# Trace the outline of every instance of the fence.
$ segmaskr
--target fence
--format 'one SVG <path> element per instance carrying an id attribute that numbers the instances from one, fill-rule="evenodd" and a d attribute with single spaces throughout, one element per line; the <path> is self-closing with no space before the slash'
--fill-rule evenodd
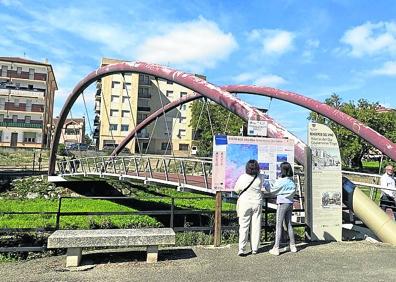
<path id="1" fill-rule="evenodd" d="M 169 216 L 169 226 L 176 232 L 184 232 L 188 231 L 197 232 L 213 232 L 214 228 L 213 224 L 213 220 L 208 220 L 209 225 L 203 227 L 201 219 L 199 226 L 175 226 L 175 216 L 184 216 L 193 215 L 201 217 L 205 216 L 214 218 L 214 210 L 202 209 L 180 209 L 175 204 L 175 200 L 187 200 L 214 199 L 211 197 L 162 197 L 171 199 L 169 209 L 155 210 L 125 211 L 99 212 L 62 212 L 62 202 L 67 199 L 78 199 L 82 200 L 93 199 L 120 201 L 137 200 L 137 198 L 127 197 L 83 197 L 79 198 L 75 197 L 60 197 L 58 203 L 58 207 L 56 212 L 0 212 L 0 216 L 7 215 L 39 215 L 46 216 L 51 215 L 56 217 L 55 227 L 43 228 L 6 228 L 0 229 L 0 233 L 39 232 L 51 232 L 60 229 L 61 218 L 68 216 L 89 216 L 134 215 L 165 216 Z M 269 223 L 269 214 L 273 214 L 277 211 L 270 207 L 272 199 L 265 198 L 263 205 L 264 214 L 263 218 L 262 227 L 265 241 L 268 241 L 268 232 L 275 229 L 275 225 Z M 15 252 L 38 251 L 44 251 L 47 246 L 17 246 L 15 247 L 1 247 L 0 252 Z M 236 211 L 222 211 L 222 217 L 224 218 L 228 216 L 235 220 L 236 218 Z M 238 230 L 238 224 L 230 225 L 222 225 L 221 230 Z M 292 227 L 305 227 L 304 223 L 295 223 Z M 223 200 L 231 201 L 235 202 L 236 198 L 223 198 Z M 159 199 L 159 197 L 151 197 L 149 198 L 144 198 L 144 200 Z M 305 209 L 294 209 L 293 212 L 303 212 Z M 232 223 L 232 219 L 227 221 Z"/>

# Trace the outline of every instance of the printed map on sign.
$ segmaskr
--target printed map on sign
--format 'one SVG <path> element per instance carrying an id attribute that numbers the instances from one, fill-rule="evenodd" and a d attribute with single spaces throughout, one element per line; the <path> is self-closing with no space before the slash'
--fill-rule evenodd
<path id="1" fill-rule="evenodd" d="M 260 167 L 260 172 L 265 175 L 265 179 L 274 180 L 280 175 L 280 163 L 287 161 L 293 164 L 294 160 L 294 144 L 293 140 L 268 138 L 218 135 L 214 137 L 213 148 L 213 160 L 212 183 L 212 188 L 221 191 L 232 191 L 238 177 L 245 172 L 245 166 L 247 161 L 251 159 L 258 160 Z"/>

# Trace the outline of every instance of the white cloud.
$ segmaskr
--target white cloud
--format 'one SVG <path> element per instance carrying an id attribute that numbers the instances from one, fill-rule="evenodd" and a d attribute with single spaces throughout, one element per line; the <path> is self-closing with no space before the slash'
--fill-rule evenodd
<path id="1" fill-rule="evenodd" d="M 392 76 L 396 76 L 396 61 L 387 61 L 389 62 L 385 62 L 381 68 L 376 69 L 371 72 L 372 75 L 377 75 Z"/>
<path id="2" fill-rule="evenodd" d="M 340 41 L 350 46 L 350 55 L 357 57 L 361 57 L 367 55 L 374 55 L 386 53 L 394 54 L 396 51 L 396 22 L 382 22 L 374 23 L 368 22 L 366 23 L 352 28 L 346 31 Z"/>
<path id="3" fill-rule="evenodd" d="M 241 73 L 232 79 L 238 83 L 246 82 L 251 83 L 255 85 L 260 86 L 277 87 L 283 84 L 285 84 L 288 82 L 282 77 L 277 75 L 271 74 L 265 74 L 257 73 L 248 72 L 244 73 Z"/>
<path id="4" fill-rule="evenodd" d="M 233 78 L 237 83 L 249 81 L 254 80 L 257 76 L 258 75 L 254 73 L 250 73 L 246 72 L 248 73 L 242 73 Z"/>
<path id="5" fill-rule="evenodd" d="M 249 41 L 260 41 L 263 53 L 269 55 L 281 55 L 293 49 L 293 42 L 295 37 L 294 33 L 288 31 L 276 29 L 270 30 L 272 29 L 262 29 L 260 30 L 256 29 L 249 32 L 248 37 Z"/>
<path id="6" fill-rule="evenodd" d="M 237 48 L 237 43 L 232 34 L 223 32 L 216 24 L 201 17 L 198 20 L 170 25 L 168 27 L 168 31 L 162 34 L 150 37 L 143 42 L 137 49 L 137 58 L 144 61 L 161 64 L 168 64 L 197 69 L 213 68 L 218 61 L 225 59 Z"/>
<path id="7" fill-rule="evenodd" d="M 280 85 L 287 83 L 287 81 L 283 78 L 279 76 L 270 74 L 271 75 L 265 75 L 261 76 L 252 83 L 258 86 L 268 86 L 277 87 Z"/>

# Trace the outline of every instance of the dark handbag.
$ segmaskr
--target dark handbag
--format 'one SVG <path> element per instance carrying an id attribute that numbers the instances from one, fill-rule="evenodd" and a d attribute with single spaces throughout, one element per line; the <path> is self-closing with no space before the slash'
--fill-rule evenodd
<path id="1" fill-rule="evenodd" d="M 239 198 L 249 187 L 250 189 L 250 187 L 257 177 L 259 175 L 256 175 L 247 187 L 239 193 Z"/>

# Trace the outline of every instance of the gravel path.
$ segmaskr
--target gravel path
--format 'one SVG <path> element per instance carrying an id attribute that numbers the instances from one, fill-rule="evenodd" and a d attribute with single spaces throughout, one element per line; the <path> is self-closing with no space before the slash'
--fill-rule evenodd
<path id="1" fill-rule="evenodd" d="M 385 244 L 363 242 L 343 242 L 315 245 L 300 244 L 298 254 L 286 252 L 277 257 L 268 254 L 269 245 L 264 245 L 258 254 L 245 257 L 237 257 L 237 245 L 226 246 L 218 248 L 199 246 L 161 250 L 159 257 L 160 261 L 155 264 L 145 264 L 145 251 L 133 250 L 104 250 L 84 253 L 81 267 L 70 269 L 65 268 L 65 256 L 49 257 L 27 261 L 0 264 L 0 273 L 1 281 L 107 281 L 243 281 L 282 280 L 293 281 L 396 281 L 396 248 Z"/>

